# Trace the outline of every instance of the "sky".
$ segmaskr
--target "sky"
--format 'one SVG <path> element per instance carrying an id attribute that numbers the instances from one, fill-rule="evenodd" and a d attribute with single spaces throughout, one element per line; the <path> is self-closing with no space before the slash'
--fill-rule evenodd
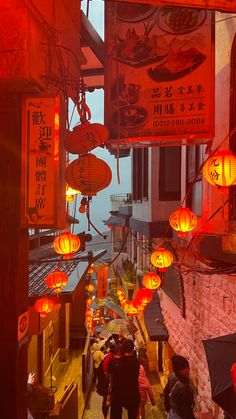
<path id="1" fill-rule="evenodd" d="M 119 159 L 120 184 L 118 184 L 117 173 L 117 163 L 115 157 L 110 155 L 109 150 L 99 147 L 91 151 L 93 154 L 105 161 L 110 167 L 112 171 L 112 181 L 109 187 L 99 192 L 96 197 L 93 197 L 90 209 L 90 216 L 92 221 L 100 231 L 106 231 L 107 229 L 102 220 L 108 219 L 110 215 L 109 212 L 111 209 L 110 195 L 114 194 L 129 193 L 131 192 L 131 180 L 130 157 Z M 91 118 L 90 122 L 104 123 L 104 93 L 103 89 L 97 89 L 91 93 L 86 93 L 86 101 L 91 111 L 92 118 Z M 98 32 L 101 37 L 104 38 L 103 30 L 104 26 L 103 19 L 103 12 L 104 2 L 100 0 L 94 0 L 90 2 L 89 19 Z M 87 231 L 87 220 L 85 215 L 77 212 L 75 216 L 81 221 L 77 228 L 79 232 L 85 230 Z M 79 122 L 79 119 L 76 113 L 72 121 L 72 126 Z M 95 230 L 91 228 L 91 234 L 96 236 Z M 82 3 L 82 9 L 87 6 L 84 0 Z"/>

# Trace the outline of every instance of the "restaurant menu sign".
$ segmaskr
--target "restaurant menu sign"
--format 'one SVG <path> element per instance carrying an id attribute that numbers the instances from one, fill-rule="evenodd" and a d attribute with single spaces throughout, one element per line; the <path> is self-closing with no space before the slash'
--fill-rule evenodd
<path id="1" fill-rule="evenodd" d="M 24 99 L 23 103 L 22 124 L 22 160 L 23 164 L 22 177 L 22 193 L 23 197 L 22 214 L 22 222 L 24 226 L 36 228 L 57 227 L 57 213 L 58 209 L 56 205 L 59 189 L 59 97 L 30 97 Z"/>
<path id="2" fill-rule="evenodd" d="M 162 5 L 163 6 L 186 6 L 186 2 L 188 7 L 199 8 L 203 9 L 218 10 L 224 12 L 229 12 L 236 13 L 236 0 L 187 0 L 189 1 L 183 0 L 149 0 L 149 4 L 156 6 Z M 132 2 L 145 3 L 145 0 L 125 0 L 128 2 Z"/>
<path id="3" fill-rule="evenodd" d="M 148 4 L 142 4 L 118 2 L 106 2 L 106 46 L 105 109 L 105 123 L 110 131 L 110 146 L 118 143 L 122 146 L 149 145 L 153 143 L 159 143 L 165 145 L 191 143 L 197 142 L 204 143 L 214 136 L 214 32 L 213 13 L 205 10 L 182 7 L 154 7 Z"/>

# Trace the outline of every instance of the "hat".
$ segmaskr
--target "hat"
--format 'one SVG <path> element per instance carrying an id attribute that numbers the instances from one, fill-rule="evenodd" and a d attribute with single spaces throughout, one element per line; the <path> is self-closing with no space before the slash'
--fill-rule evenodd
<path id="1" fill-rule="evenodd" d="M 176 372 L 182 370 L 186 368 L 189 368 L 189 364 L 188 360 L 184 357 L 180 355 L 173 355 L 171 361 L 172 359 L 172 363 L 174 372 Z"/>

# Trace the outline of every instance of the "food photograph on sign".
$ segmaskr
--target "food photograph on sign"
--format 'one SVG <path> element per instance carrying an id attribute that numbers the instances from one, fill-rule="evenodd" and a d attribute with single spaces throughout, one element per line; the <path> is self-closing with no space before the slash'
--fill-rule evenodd
<path id="1" fill-rule="evenodd" d="M 180 136 L 193 138 L 199 136 L 208 138 L 213 136 L 214 110 L 214 62 L 213 45 L 214 47 L 212 12 L 206 10 L 183 7 L 152 7 L 154 5 L 117 2 L 106 2 L 106 58 L 109 71 L 106 75 L 105 96 L 105 123 L 109 127 L 112 139 L 122 142 L 148 138 L 149 140 L 166 137 L 172 140 Z"/>

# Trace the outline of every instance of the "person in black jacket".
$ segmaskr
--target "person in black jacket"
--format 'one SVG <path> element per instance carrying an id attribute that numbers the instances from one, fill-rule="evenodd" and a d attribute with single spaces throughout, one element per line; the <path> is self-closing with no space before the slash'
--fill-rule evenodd
<path id="1" fill-rule="evenodd" d="M 138 382 L 140 365 L 134 350 L 134 345 L 133 340 L 125 339 L 121 346 L 121 357 L 115 360 L 111 360 L 108 367 L 110 378 L 109 398 L 111 406 L 110 419 L 122 419 L 122 412 L 123 408 L 127 409 L 128 415 L 128 419 L 137 419 L 137 416 L 140 403 L 139 383 Z"/>
<path id="2" fill-rule="evenodd" d="M 166 385 L 163 392 L 164 394 L 164 402 L 165 408 L 168 413 L 168 419 L 194 419 L 195 417 L 193 412 L 194 404 L 194 392 L 190 386 L 189 379 L 189 371 L 190 373 L 189 363 L 187 359 L 180 355 L 174 355 L 172 358 L 173 372 L 170 376 Z"/>

